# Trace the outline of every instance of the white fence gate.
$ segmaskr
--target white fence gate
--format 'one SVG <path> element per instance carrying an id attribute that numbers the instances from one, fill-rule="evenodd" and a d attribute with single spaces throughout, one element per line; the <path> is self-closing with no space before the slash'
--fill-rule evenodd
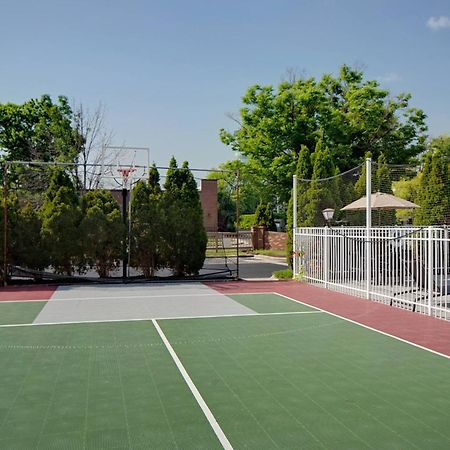
<path id="1" fill-rule="evenodd" d="M 365 227 L 312 228 L 295 228 L 294 233 L 294 275 L 308 282 L 319 284 L 326 288 L 367 298 L 376 301 L 449 320 L 450 316 L 450 248 L 449 229 L 445 227 L 371 227 L 369 237 Z"/>

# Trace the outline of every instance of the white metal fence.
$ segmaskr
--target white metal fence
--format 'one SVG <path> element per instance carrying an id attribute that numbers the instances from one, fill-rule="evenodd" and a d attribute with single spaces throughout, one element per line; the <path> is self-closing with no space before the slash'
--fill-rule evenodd
<path id="1" fill-rule="evenodd" d="M 362 227 L 312 228 L 295 228 L 294 233 L 294 274 L 308 282 L 320 284 L 324 287 L 346 293 L 356 295 L 380 302 L 449 320 L 450 316 L 450 248 L 449 229 L 445 227 L 371 227 L 367 237 L 367 228 Z"/>

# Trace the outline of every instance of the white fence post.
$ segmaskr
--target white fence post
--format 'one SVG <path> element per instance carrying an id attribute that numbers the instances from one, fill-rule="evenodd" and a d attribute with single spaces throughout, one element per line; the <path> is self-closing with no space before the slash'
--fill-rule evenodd
<path id="1" fill-rule="evenodd" d="M 298 265 L 299 261 L 298 254 L 299 249 L 297 248 L 296 241 L 297 217 L 297 175 L 293 175 L 293 225 L 292 236 L 293 242 L 292 247 L 293 269 L 293 275 L 294 277 L 298 275 Z"/>
<path id="2" fill-rule="evenodd" d="M 372 188 L 371 183 L 371 158 L 367 158 L 366 161 L 366 298 L 370 300 L 371 280 L 371 192 Z"/>
<path id="3" fill-rule="evenodd" d="M 432 311 L 431 309 L 432 305 L 433 293 L 433 240 L 433 228 L 429 226 L 428 231 L 428 266 L 427 270 L 428 276 L 428 315 L 431 315 Z"/>
<path id="4" fill-rule="evenodd" d="M 328 258 L 329 247 L 328 236 L 329 236 L 328 232 L 328 228 L 327 225 L 324 229 L 323 239 L 324 239 L 323 263 L 323 271 L 324 287 L 328 289 L 328 279 L 329 275 Z"/>

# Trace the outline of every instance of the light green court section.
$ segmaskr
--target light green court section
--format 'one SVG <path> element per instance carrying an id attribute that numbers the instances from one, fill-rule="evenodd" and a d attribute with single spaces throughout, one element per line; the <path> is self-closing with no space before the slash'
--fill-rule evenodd
<path id="1" fill-rule="evenodd" d="M 227 295 L 231 298 L 241 304 L 253 310 L 258 313 L 270 313 L 293 312 L 300 312 L 317 311 L 316 309 L 288 299 L 279 295 L 271 293 L 265 294 L 257 293 L 259 294 L 245 294 Z"/>
<path id="2" fill-rule="evenodd" d="M 261 449 L 408 449 L 450 449 L 450 360 L 324 313 L 316 314 L 268 315 L 221 318 L 158 321 L 177 354 L 234 448 Z"/>
<path id="3" fill-rule="evenodd" d="M 28 302 L 0 302 L 0 325 L 11 324 L 21 324 L 32 323 L 37 316 L 45 305 L 47 301 L 30 301 Z"/>
<path id="4" fill-rule="evenodd" d="M 152 322 L 133 322 L 40 326 L 0 329 L 0 449 L 19 449 L 213 449 L 220 448 L 220 444 L 160 339 Z"/>

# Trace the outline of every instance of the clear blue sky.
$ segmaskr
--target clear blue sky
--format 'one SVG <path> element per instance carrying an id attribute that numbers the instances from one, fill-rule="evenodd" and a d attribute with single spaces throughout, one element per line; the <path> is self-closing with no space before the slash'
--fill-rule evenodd
<path id="1" fill-rule="evenodd" d="M 232 129 L 233 124 L 225 113 L 238 111 L 242 94 L 253 84 L 277 84 L 291 67 L 306 75 L 319 77 L 325 72 L 336 73 L 342 63 L 363 67 L 368 78 L 376 78 L 393 93 L 411 92 L 413 105 L 422 108 L 427 114 L 431 136 L 450 131 L 450 2 L 446 0 L 415 1 L 411 0 L 272 0 L 183 1 L 179 0 L 76 0 L 0 1 L 1 59 L 0 82 L 0 102 L 18 102 L 47 93 L 54 97 L 63 94 L 93 109 L 101 101 L 107 106 L 107 121 L 115 136 L 115 143 L 151 147 L 152 158 L 158 165 L 166 165 L 172 153 L 180 161 L 187 159 L 193 167 L 211 167 L 234 157 L 233 153 L 218 140 L 218 131 L 221 127 Z"/>

